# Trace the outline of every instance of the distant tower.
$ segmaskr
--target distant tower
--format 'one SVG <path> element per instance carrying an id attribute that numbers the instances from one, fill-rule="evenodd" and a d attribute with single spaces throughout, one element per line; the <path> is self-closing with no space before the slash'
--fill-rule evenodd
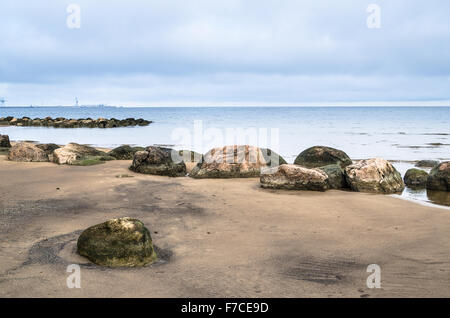
<path id="1" fill-rule="evenodd" d="M 78 107 L 79 106 L 79 102 L 77 96 L 75 99 L 75 106 Z"/>

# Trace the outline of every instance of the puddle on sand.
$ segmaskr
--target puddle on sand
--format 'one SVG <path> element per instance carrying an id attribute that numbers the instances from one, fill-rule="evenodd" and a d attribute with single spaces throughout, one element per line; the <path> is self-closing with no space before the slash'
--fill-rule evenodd
<path id="1" fill-rule="evenodd" d="M 412 189 L 407 187 L 401 195 L 393 195 L 403 199 L 412 201 L 426 205 L 431 206 L 442 208 L 450 210 L 450 192 L 440 191 L 434 191 L 423 189 Z"/>

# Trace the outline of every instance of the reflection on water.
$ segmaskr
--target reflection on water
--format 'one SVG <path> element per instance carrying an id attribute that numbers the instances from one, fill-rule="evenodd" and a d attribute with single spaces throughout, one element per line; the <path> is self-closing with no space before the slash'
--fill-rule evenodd
<path id="1" fill-rule="evenodd" d="M 440 191 L 434 191 L 423 189 L 417 189 L 405 188 L 401 196 L 406 199 L 415 201 L 424 202 L 450 207 L 450 192 Z"/>

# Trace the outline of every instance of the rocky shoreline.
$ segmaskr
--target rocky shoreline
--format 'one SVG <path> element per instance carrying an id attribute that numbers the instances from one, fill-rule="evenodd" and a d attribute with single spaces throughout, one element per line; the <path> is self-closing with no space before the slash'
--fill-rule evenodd
<path id="1" fill-rule="evenodd" d="M 129 118 L 120 120 L 113 118 L 108 119 L 104 118 L 93 119 L 91 118 L 69 119 L 63 117 L 53 118 L 49 117 L 43 118 L 36 118 L 32 119 L 28 117 L 17 118 L 10 116 L 8 117 L 0 117 L 0 126 L 8 126 L 31 127 L 43 127 L 66 128 L 111 128 L 122 127 L 143 126 L 147 126 L 153 122 L 139 118 L 137 119 L 133 118 Z"/>
<path id="2" fill-rule="evenodd" d="M 275 189 L 326 191 L 330 189 L 372 193 L 390 194 L 401 193 L 406 187 L 450 192 L 450 162 L 419 162 L 418 166 L 428 165 L 433 168 L 430 173 L 417 169 L 410 169 L 403 178 L 389 161 L 379 158 L 352 161 L 346 153 L 341 150 L 323 146 L 316 146 L 306 149 L 297 156 L 294 164 L 289 164 L 280 156 L 271 150 L 248 145 L 237 145 L 213 148 L 204 155 L 188 150 L 179 151 L 168 148 L 150 146 L 145 148 L 139 147 L 121 146 L 106 152 L 89 146 L 70 143 L 62 147 L 54 144 L 36 144 L 28 142 L 21 142 L 11 146 L 8 136 L 0 136 L 3 152 L 7 151 L 8 159 L 12 161 L 25 162 L 53 162 L 58 164 L 79 165 L 83 166 L 99 164 L 112 160 L 133 160 L 129 170 L 139 173 L 177 177 L 189 177 L 198 179 L 242 178 L 259 177 L 261 188 Z"/>

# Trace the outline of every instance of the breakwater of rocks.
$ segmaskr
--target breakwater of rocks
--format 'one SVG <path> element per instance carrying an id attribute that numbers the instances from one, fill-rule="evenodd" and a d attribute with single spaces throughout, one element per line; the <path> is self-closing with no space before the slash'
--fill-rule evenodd
<path id="1" fill-rule="evenodd" d="M 153 122 L 141 118 L 137 119 L 133 118 L 129 118 L 120 120 L 113 118 L 108 119 L 104 118 L 92 119 L 93 118 L 68 119 L 63 117 L 53 118 L 49 117 L 43 118 L 36 118 L 32 119 L 28 117 L 17 118 L 10 116 L 8 117 L 0 117 L 0 126 L 15 126 L 26 127 L 30 126 L 35 127 L 43 127 L 66 128 L 111 128 L 122 127 L 143 126 L 147 126 Z"/>

